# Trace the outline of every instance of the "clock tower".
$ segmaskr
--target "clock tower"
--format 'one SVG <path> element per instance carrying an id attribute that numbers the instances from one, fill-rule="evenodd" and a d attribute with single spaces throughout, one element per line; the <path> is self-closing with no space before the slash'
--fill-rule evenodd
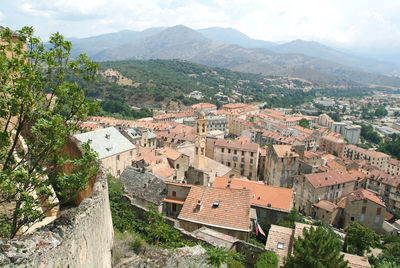
<path id="1" fill-rule="evenodd" d="M 198 115 L 198 118 L 196 119 L 195 126 L 195 138 L 194 145 L 195 143 L 194 160 L 194 167 L 197 169 L 203 169 L 205 165 L 206 142 L 207 128 L 207 119 L 205 119 L 205 114 L 202 110 Z"/>

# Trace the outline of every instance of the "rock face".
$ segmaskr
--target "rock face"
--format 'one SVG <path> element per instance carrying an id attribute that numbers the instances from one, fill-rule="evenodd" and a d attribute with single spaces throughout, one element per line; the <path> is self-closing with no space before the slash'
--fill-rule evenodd
<path id="1" fill-rule="evenodd" d="M 78 207 L 62 212 L 62 215 L 52 223 L 45 226 L 28 235 L 16 238 L 4 243 L 0 242 L 0 267 L 111 267 L 111 249 L 113 241 L 113 229 L 108 194 L 107 176 L 103 168 L 100 168 L 94 185 L 92 194 L 81 202 Z"/>
<path id="2" fill-rule="evenodd" d="M 194 267 L 192 268 L 208 267 L 206 259 L 207 255 L 205 250 L 200 245 L 193 247 L 189 247 L 179 248 L 174 250 L 170 250 L 153 248 L 149 248 L 144 251 L 141 255 L 132 254 L 131 256 L 127 256 L 123 259 L 114 267 L 127 268 L 149 268 L 153 267 L 180 268 Z"/>

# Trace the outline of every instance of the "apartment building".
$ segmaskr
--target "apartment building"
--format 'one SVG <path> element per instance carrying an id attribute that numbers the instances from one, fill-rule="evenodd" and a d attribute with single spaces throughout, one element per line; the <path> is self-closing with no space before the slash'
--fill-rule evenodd
<path id="1" fill-rule="evenodd" d="M 344 157 L 353 160 L 364 159 L 368 161 L 371 165 L 376 167 L 383 171 L 387 171 L 388 164 L 390 159 L 390 156 L 384 153 L 370 150 L 367 150 L 357 146 L 351 144 L 344 147 L 343 156 Z"/>
<path id="2" fill-rule="evenodd" d="M 327 172 L 308 174 L 302 174 L 296 177 L 294 181 L 293 189 L 296 194 L 296 199 L 295 206 L 298 210 L 302 211 L 307 215 L 311 215 L 312 211 L 312 206 L 322 200 L 328 200 L 333 203 L 335 203 L 342 197 L 354 190 L 356 179 L 346 171 L 328 170 Z"/>
<path id="3" fill-rule="evenodd" d="M 129 128 L 127 129 L 122 131 L 122 134 L 129 140 L 134 144 L 137 146 L 147 147 L 152 149 L 156 149 L 157 144 L 156 141 L 156 136 L 152 130 L 145 128 Z"/>
<path id="4" fill-rule="evenodd" d="M 319 147 L 321 150 L 340 157 L 343 155 L 344 148 L 347 144 L 345 140 L 332 136 L 324 136 L 320 138 L 319 143 Z"/>
<path id="5" fill-rule="evenodd" d="M 259 145 L 255 143 L 251 143 L 249 137 L 239 137 L 238 139 L 232 140 L 219 139 L 215 142 L 214 147 L 214 160 L 215 160 L 239 172 L 243 176 L 251 178 L 253 180 L 257 180 L 257 172 L 259 157 Z"/>

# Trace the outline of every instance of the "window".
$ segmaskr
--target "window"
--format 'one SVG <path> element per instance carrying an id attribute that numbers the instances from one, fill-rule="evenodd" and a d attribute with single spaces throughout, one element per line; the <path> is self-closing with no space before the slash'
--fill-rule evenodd
<path id="1" fill-rule="evenodd" d="M 244 162 L 244 158 L 241 158 L 241 162 Z"/>
<path id="2" fill-rule="evenodd" d="M 173 203 L 172 206 L 172 211 L 176 212 L 177 208 L 176 203 Z"/>
<path id="3" fill-rule="evenodd" d="M 380 220 L 380 216 L 376 216 L 375 220 L 375 224 L 378 224 Z"/>
<path id="4" fill-rule="evenodd" d="M 244 164 L 241 164 L 240 167 L 241 168 L 243 169 L 244 168 Z"/>
<path id="5" fill-rule="evenodd" d="M 354 221 L 354 217 L 351 217 L 351 221 Z"/>
<path id="6" fill-rule="evenodd" d="M 244 156 L 244 151 L 243 152 L 242 150 L 241 155 Z"/>
<path id="7" fill-rule="evenodd" d="M 284 243 L 278 242 L 277 247 L 279 249 L 283 249 L 284 247 Z"/>
<path id="8" fill-rule="evenodd" d="M 131 152 L 130 150 L 130 156 L 134 155 L 133 154 L 132 150 Z"/>
<path id="9" fill-rule="evenodd" d="M 228 153 L 231 153 L 231 149 L 228 149 Z"/>
<path id="10" fill-rule="evenodd" d="M 224 148 L 221 148 L 221 152 L 224 153 Z"/>
<path id="11" fill-rule="evenodd" d="M 178 164 L 177 163 L 176 168 L 179 169 L 180 165 Z"/>
<path id="12" fill-rule="evenodd" d="M 377 208 L 377 215 L 380 215 L 381 213 L 381 208 Z"/>
<path id="13" fill-rule="evenodd" d="M 249 172 L 249 176 L 252 177 L 252 172 Z"/>
<path id="14" fill-rule="evenodd" d="M 252 164 L 253 163 L 253 159 L 250 159 L 250 163 Z"/>
<path id="15" fill-rule="evenodd" d="M 116 161 L 120 161 L 120 155 L 117 155 L 116 159 L 118 160 Z"/>
<path id="16" fill-rule="evenodd" d="M 363 206 L 362 209 L 361 213 L 365 213 L 366 211 L 366 206 Z"/>
<path id="17" fill-rule="evenodd" d="M 176 196 L 176 191 L 172 191 L 172 196 L 176 197 L 174 196 Z"/>
<path id="18" fill-rule="evenodd" d="M 360 217 L 360 222 L 363 222 L 365 217 L 365 214 L 361 214 Z"/>
<path id="19" fill-rule="evenodd" d="M 117 170 L 117 174 L 119 177 L 120 173 L 120 170 Z"/>
<path id="20" fill-rule="evenodd" d="M 236 163 L 234 163 L 234 168 L 236 168 Z"/>
<path id="21" fill-rule="evenodd" d="M 254 152 L 251 152 L 251 157 L 255 156 L 254 155 Z"/>
<path id="22" fill-rule="evenodd" d="M 229 162 L 227 162 L 227 166 L 230 167 L 231 165 L 231 163 Z"/>
<path id="23" fill-rule="evenodd" d="M 237 154 L 237 150 L 234 150 L 234 154 Z"/>

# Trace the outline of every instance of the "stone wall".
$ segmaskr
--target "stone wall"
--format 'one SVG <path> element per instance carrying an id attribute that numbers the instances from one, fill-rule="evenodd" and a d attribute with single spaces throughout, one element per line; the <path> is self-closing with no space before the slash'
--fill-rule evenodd
<path id="1" fill-rule="evenodd" d="M 0 267 L 107 267 L 111 267 L 111 249 L 113 241 L 113 231 L 111 214 L 109 204 L 107 178 L 106 174 L 103 168 L 101 167 L 94 183 L 92 193 L 80 203 L 78 207 L 72 208 L 61 212 L 61 216 L 53 222 L 37 230 L 30 234 L 15 238 L 7 242 L 0 242 Z"/>

